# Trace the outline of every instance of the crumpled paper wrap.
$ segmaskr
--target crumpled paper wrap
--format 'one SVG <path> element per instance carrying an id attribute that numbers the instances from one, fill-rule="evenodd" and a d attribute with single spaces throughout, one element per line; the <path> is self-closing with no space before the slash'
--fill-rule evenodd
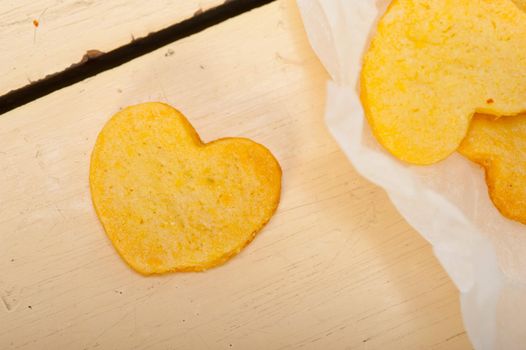
<path id="1" fill-rule="evenodd" d="M 455 153 L 444 161 L 432 166 L 413 166 L 402 163 L 389 154 L 377 143 L 364 117 L 364 113 L 359 98 L 359 78 L 362 56 L 379 19 L 387 7 L 389 0 L 297 0 L 310 44 L 333 79 L 328 84 L 325 118 L 328 128 L 354 166 L 363 176 L 385 189 L 393 203 L 408 222 L 426 239 L 432 244 L 435 254 L 459 290 L 464 323 L 470 339 L 475 349 L 526 349 L 526 226 L 506 219 L 496 210 L 489 198 L 482 168 Z"/>

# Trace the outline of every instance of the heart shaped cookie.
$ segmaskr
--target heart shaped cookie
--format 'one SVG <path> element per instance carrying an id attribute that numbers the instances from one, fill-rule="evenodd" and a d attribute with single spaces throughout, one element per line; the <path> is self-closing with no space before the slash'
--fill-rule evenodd
<path id="1" fill-rule="evenodd" d="M 476 115 L 472 121 L 467 135 L 458 149 L 461 154 L 484 167 L 486 174 L 486 181 L 492 201 L 503 215 L 513 220 L 526 224 L 526 116 L 522 115 L 510 117 L 497 118 L 486 115 Z"/>
<path id="2" fill-rule="evenodd" d="M 219 265 L 236 254 L 251 241 L 273 215 L 279 203 L 281 184 L 281 167 L 268 149 L 250 140 L 241 138 L 225 138 L 206 144 L 202 143 L 194 129 L 181 113 L 169 106 L 161 103 L 145 103 L 123 109 L 112 117 L 100 132 L 92 153 L 90 172 L 90 188 L 95 209 L 108 237 L 124 260 L 134 269 L 143 274 L 163 273 L 173 271 L 200 271 Z"/>
<path id="3" fill-rule="evenodd" d="M 361 79 L 361 97 L 366 116 L 378 141 L 395 156 L 402 160 L 416 164 L 429 164 L 442 160 L 455 151 L 466 134 L 472 115 L 477 112 L 495 115 L 515 115 L 526 110 L 526 20 L 526 13 L 509 0 L 394 0 L 379 23 L 376 33 L 364 58 Z"/>

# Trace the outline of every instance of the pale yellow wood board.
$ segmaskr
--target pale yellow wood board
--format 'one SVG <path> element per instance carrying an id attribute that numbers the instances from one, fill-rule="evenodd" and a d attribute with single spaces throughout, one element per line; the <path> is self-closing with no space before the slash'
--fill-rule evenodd
<path id="1" fill-rule="evenodd" d="M 29 349 L 299 349 L 470 349 L 460 316 L 458 293 L 433 255 L 431 247 L 399 216 L 382 190 L 362 179 L 353 169 L 326 130 L 323 119 L 326 74 L 308 46 L 294 1 L 282 0 L 237 17 L 205 31 L 0 116 L 0 295 L 11 309 L 0 306 L 0 348 Z M 281 163 L 284 172 L 282 202 L 273 220 L 244 251 L 225 265 L 204 273 L 175 274 L 145 278 L 133 272 L 123 263 L 104 234 L 92 208 L 88 183 L 89 156 L 98 132 L 111 115 L 121 107 L 149 100 L 168 102 L 184 112 L 206 142 L 224 136 L 247 136 L 269 147 Z"/>
<path id="2" fill-rule="evenodd" d="M 142 37 L 191 17 L 197 12 L 222 4 L 225 0 L 155 0 L 149 1 L 137 0 L 20 0 L 18 1 L 0 1 L 0 64 L 2 76 L 0 83 L 0 95 L 40 79 L 49 74 L 63 70 L 72 64 L 79 62 L 88 50 L 109 51 L 130 42 L 134 38 Z M 33 20 L 39 21 L 38 27 L 34 27 Z"/>

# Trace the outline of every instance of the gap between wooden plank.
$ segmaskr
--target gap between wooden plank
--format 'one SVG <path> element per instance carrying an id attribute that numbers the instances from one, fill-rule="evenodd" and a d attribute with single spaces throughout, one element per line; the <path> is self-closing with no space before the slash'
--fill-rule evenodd
<path id="1" fill-rule="evenodd" d="M 269 3 L 276 0 L 227 0 L 224 4 L 198 14 L 193 17 L 133 41 L 106 53 L 95 50 L 88 51 L 79 62 L 74 64 L 62 71 L 51 74 L 39 80 L 0 96 L 0 115 L 63 88 L 74 84 L 105 71 L 109 70 L 178 40 L 195 34 L 231 18 Z"/>

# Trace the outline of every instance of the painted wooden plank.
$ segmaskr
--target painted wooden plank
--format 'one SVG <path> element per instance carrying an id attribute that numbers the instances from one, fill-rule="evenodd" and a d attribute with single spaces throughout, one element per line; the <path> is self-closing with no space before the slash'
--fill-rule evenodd
<path id="1" fill-rule="evenodd" d="M 22 0 L 18 1 L 0 1 L 0 8 L 0 70 L 2 77 L 0 84 L 0 95 L 40 79 L 49 74 L 63 70 L 72 64 L 80 62 L 85 54 L 90 50 L 105 52 L 130 42 L 134 38 L 141 37 L 191 17 L 197 12 L 204 11 L 212 7 L 222 4 L 224 0 L 154 0 L 150 1 L 132 0 L 114 0 L 110 1 L 100 0 Z"/>
<path id="2" fill-rule="evenodd" d="M 353 169 L 324 127 L 323 116 L 326 74 L 309 47 L 293 0 L 281 0 L 240 16 L 17 109 L 0 117 L 0 295 L 0 342 L 1 348 L 26 349 L 56 348 L 153 349 L 471 349 L 461 322 L 457 291 L 432 254 L 431 248 L 397 213 L 382 190 L 362 179 Z M 185 113 L 205 141 L 227 136 L 246 136 L 268 146 L 280 161 L 284 172 L 282 202 L 273 220 L 243 252 L 225 265 L 204 273 L 175 274 L 145 278 L 133 272 L 121 261 L 102 230 L 91 205 L 88 183 L 89 156 L 99 130 L 113 113 L 125 106 L 151 100 L 167 101 Z"/>

